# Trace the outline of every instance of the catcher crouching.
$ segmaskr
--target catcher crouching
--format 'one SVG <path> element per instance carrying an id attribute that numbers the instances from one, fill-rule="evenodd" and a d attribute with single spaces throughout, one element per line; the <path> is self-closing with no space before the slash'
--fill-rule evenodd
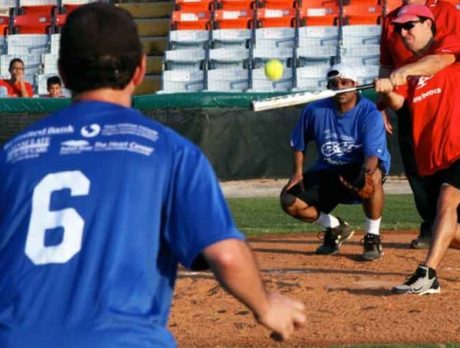
<path id="1" fill-rule="evenodd" d="M 390 169 L 390 155 L 387 146 L 383 120 L 375 105 L 357 92 L 348 92 L 307 105 L 291 136 L 291 147 L 293 151 L 293 170 L 290 178 L 280 195 L 282 209 L 288 214 L 304 222 L 318 224 L 324 227 L 323 242 L 316 250 L 317 254 L 329 255 L 337 253 L 342 243 L 351 238 L 354 232 L 351 226 L 345 220 L 330 214 L 338 204 L 362 204 L 365 216 L 365 232 L 362 259 L 369 262 L 383 256 L 380 233 L 380 226 L 384 202 L 383 182 Z M 331 89 L 343 89 L 358 85 L 359 81 L 353 68 L 344 64 L 335 64 L 327 73 L 327 86 Z M 314 141 L 317 151 L 317 159 L 309 169 L 304 173 L 305 153 L 307 144 Z"/>

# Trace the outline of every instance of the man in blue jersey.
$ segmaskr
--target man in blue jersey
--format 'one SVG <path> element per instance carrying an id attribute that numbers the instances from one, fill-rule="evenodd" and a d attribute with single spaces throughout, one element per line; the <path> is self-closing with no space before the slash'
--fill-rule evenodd
<path id="1" fill-rule="evenodd" d="M 293 172 L 287 184 L 281 192 L 281 204 L 284 211 L 290 215 L 305 222 L 318 224 L 325 228 L 323 244 L 316 250 L 316 254 L 336 254 L 342 243 L 353 236 L 354 232 L 347 222 L 329 213 L 340 203 L 362 203 L 365 215 L 365 228 L 363 260 L 370 261 L 380 258 L 383 253 L 380 235 L 380 224 L 384 201 L 383 182 L 390 165 L 390 155 L 387 148 L 384 125 L 381 117 L 374 104 L 356 92 L 345 92 L 331 98 L 310 104 L 304 110 L 301 118 L 294 129 L 291 138 L 291 147 L 293 151 Z M 333 89 L 349 88 L 357 85 L 358 79 L 352 67 L 342 64 L 336 64 L 327 73 L 328 88 Z M 309 141 L 315 142 L 318 155 L 316 162 L 304 174 L 305 151 Z"/>
<path id="2" fill-rule="evenodd" d="M 257 321 L 286 340 L 305 320 L 304 307 L 301 303 L 264 289 L 253 254 L 234 224 L 210 165 L 198 148 L 172 131 L 130 108 L 132 94 L 144 77 L 146 62 L 133 18 L 125 11 L 109 4 L 95 3 L 80 7 L 70 14 L 62 31 L 59 58 L 60 75 L 73 94 L 73 104 L 31 126 L 5 144 L 0 154 L 0 334 L 0 348 L 122 348 L 175 347 L 175 340 L 166 328 L 178 263 L 193 269 L 209 266 L 222 285 L 253 312 Z"/>

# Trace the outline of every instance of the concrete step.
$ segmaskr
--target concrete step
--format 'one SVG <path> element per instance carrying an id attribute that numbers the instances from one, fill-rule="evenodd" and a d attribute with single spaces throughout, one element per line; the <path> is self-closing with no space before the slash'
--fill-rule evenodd
<path id="1" fill-rule="evenodd" d="M 141 38 L 141 42 L 143 46 L 144 53 L 145 53 L 149 56 L 164 56 L 164 51 L 165 51 L 167 47 L 168 39 L 166 36 L 153 36 L 149 37 L 143 37 Z"/>
<path id="2" fill-rule="evenodd" d="M 167 36 L 169 31 L 170 23 L 169 18 L 144 18 L 140 19 L 135 20 L 137 24 L 140 37 L 153 36 Z"/>
<path id="3" fill-rule="evenodd" d="M 135 94 L 135 95 L 152 94 L 159 90 L 161 90 L 161 76 L 157 75 L 153 75 L 149 76 L 146 76 L 144 80 L 140 86 L 136 89 Z"/>
<path id="4" fill-rule="evenodd" d="M 162 72 L 163 58 L 162 56 L 148 56 L 147 59 L 147 73 L 148 75 L 155 74 L 161 75 Z"/>
<path id="5" fill-rule="evenodd" d="M 157 2 L 144 2 L 122 3 L 117 6 L 124 8 L 132 14 L 134 18 L 160 18 L 164 17 L 169 19 L 173 10 L 173 1 L 159 1 Z"/>

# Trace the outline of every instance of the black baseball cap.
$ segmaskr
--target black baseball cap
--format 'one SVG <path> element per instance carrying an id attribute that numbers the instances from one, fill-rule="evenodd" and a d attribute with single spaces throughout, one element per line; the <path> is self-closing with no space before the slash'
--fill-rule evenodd
<path id="1" fill-rule="evenodd" d="M 76 86 L 72 86 L 74 81 L 83 77 L 93 84 L 94 88 L 107 87 L 123 88 L 124 82 L 129 81 L 142 58 L 142 48 L 136 24 L 130 13 L 111 4 L 97 2 L 81 6 L 70 13 L 63 28 L 60 40 L 59 63 L 69 88 L 79 93 L 82 88 Z M 120 76 L 123 83 L 120 83 Z"/>

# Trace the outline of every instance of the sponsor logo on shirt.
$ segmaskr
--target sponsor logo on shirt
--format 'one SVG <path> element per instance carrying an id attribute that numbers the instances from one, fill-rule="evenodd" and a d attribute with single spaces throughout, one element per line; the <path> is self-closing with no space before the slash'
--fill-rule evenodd
<path id="1" fill-rule="evenodd" d="M 99 125 L 95 123 L 92 124 L 83 126 L 81 129 L 81 134 L 83 137 L 90 138 L 97 136 L 100 133 L 101 129 L 100 125 Z"/>
<path id="2" fill-rule="evenodd" d="M 430 75 L 428 76 L 421 76 L 418 78 L 418 82 L 416 88 L 416 89 L 421 88 L 427 85 L 427 83 L 433 76 L 434 75 Z"/>
<path id="3" fill-rule="evenodd" d="M 50 137 L 40 137 L 36 138 L 28 139 L 21 141 L 10 147 L 7 151 L 7 162 L 15 163 L 17 161 L 39 157 L 42 153 L 46 153 L 48 151 L 50 144 Z"/>
<path id="4" fill-rule="evenodd" d="M 68 140 L 61 143 L 60 153 L 61 155 L 70 154 L 74 154 L 81 153 L 85 151 L 91 151 L 93 148 L 91 144 L 88 141 L 84 140 Z"/>
<path id="5" fill-rule="evenodd" d="M 356 149 L 361 147 L 363 145 L 357 145 L 353 142 L 347 141 L 337 142 L 339 141 L 330 141 L 325 143 L 321 146 L 321 150 L 322 154 L 326 157 L 337 156 L 342 156 L 348 153 L 352 152 Z"/>
<path id="6" fill-rule="evenodd" d="M 441 88 L 436 88 L 427 91 L 413 98 L 413 103 L 417 103 L 420 102 L 429 97 L 443 93 Z"/>

